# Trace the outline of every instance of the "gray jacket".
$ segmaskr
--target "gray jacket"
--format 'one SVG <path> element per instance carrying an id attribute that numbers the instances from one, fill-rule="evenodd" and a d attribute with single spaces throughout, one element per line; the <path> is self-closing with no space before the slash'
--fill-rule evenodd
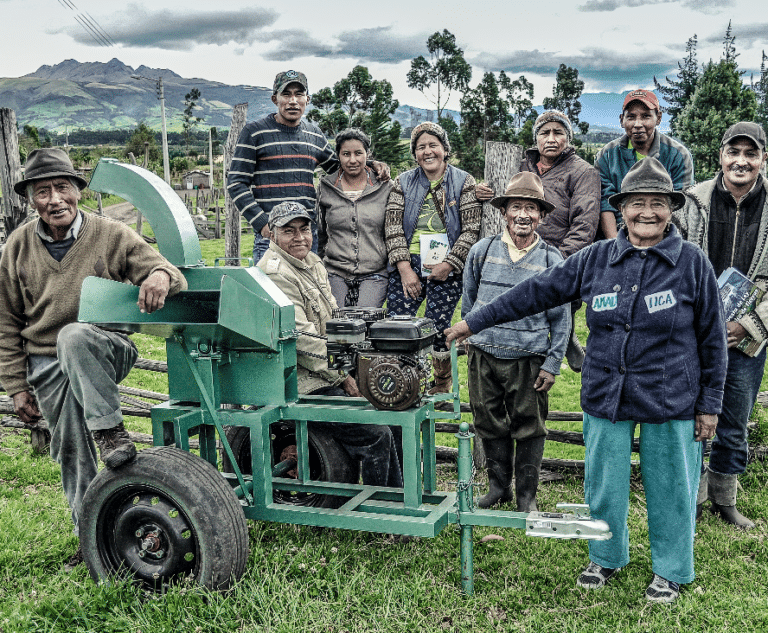
<path id="1" fill-rule="evenodd" d="M 708 231 L 712 197 L 715 192 L 716 183 L 720 173 L 716 177 L 693 186 L 685 190 L 686 202 L 684 207 L 674 212 L 673 217 L 684 238 L 696 244 L 708 255 Z M 768 196 L 762 212 L 757 242 L 758 245 L 746 276 L 764 290 L 768 290 Z M 748 314 L 738 321 L 751 337 L 758 341 L 768 339 L 768 291 L 754 312 Z M 761 175 L 762 186 L 768 188 L 768 179 Z"/>
<path id="2" fill-rule="evenodd" d="M 318 251 L 327 270 L 344 278 L 374 274 L 387 275 L 387 252 L 384 239 L 384 227 L 387 200 L 393 185 L 392 181 L 380 182 L 372 176 L 361 196 L 354 202 L 336 185 L 337 175 L 333 174 L 322 178 L 318 186 L 317 201 L 318 235 L 319 239 Z"/>

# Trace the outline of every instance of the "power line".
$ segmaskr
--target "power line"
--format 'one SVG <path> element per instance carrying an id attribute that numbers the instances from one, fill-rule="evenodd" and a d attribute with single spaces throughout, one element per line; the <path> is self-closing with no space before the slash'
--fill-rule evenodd
<path id="1" fill-rule="evenodd" d="M 117 46 L 114 41 L 104 28 L 100 25 L 96 19 L 86 12 L 81 12 L 71 0 L 58 0 L 61 6 L 75 12 L 74 18 L 97 44 L 106 47 Z"/>

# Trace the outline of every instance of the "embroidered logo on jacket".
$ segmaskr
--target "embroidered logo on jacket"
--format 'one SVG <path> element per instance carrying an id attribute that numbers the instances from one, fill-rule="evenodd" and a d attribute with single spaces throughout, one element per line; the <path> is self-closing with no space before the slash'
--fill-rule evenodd
<path id="1" fill-rule="evenodd" d="M 617 292 L 609 293 L 595 296 L 593 298 L 591 307 L 593 311 L 604 311 L 617 309 Z"/>
<path id="2" fill-rule="evenodd" d="M 668 290 L 648 295 L 644 297 L 645 302 L 648 308 L 649 313 L 653 313 L 661 310 L 668 309 L 676 305 L 676 298 L 671 290 Z"/>

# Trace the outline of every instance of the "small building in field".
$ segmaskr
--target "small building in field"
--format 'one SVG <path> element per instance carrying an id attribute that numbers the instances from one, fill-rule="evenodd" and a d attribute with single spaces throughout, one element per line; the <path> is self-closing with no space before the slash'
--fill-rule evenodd
<path id="1" fill-rule="evenodd" d="M 210 183 L 210 176 L 209 172 L 200 170 L 192 170 L 182 175 L 182 188 L 187 189 L 201 189 L 208 188 Z"/>

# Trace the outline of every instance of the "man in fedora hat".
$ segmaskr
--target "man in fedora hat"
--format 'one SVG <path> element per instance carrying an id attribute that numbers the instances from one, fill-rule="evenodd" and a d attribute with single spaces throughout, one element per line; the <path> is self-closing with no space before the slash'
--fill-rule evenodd
<path id="1" fill-rule="evenodd" d="M 50 455 L 61 467 L 62 484 L 77 535 L 83 495 L 97 472 L 94 440 L 105 466 L 115 469 L 133 458 L 137 452 L 123 425 L 117 384 L 128 374 L 138 355 L 135 345 L 126 335 L 77 322 L 81 284 L 86 277 L 95 276 L 140 286 L 138 304 L 142 312 L 152 312 L 163 307 L 166 296 L 186 288 L 186 281 L 179 271 L 124 224 L 81 211 L 77 206 L 87 182 L 76 173 L 67 154 L 58 147 L 34 150 L 27 159 L 24 178 L 13 187 L 38 213 L 40 218 L 15 230 L 9 237 L 0 262 L 0 383 L 13 400 L 15 412 L 25 424 L 32 424 L 44 417 L 51 433 Z M 80 548 L 64 568 L 68 570 L 83 560 Z"/>
<path id="2" fill-rule="evenodd" d="M 337 172 L 339 165 L 338 158 L 318 126 L 302 117 L 310 100 L 307 78 L 304 73 L 293 70 L 277 73 L 274 81 L 272 100 L 278 110 L 246 124 L 239 136 L 227 177 L 227 190 L 235 205 L 254 230 L 253 259 L 258 262 L 270 245 L 268 220 L 271 209 L 282 201 L 293 201 L 305 207 L 312 218 L 313 248 L 317 252 L 316 199 L 313 178 L 318 167 L 327 173 Z M 388 181 L 390 170 L 386 164 L 369 160 L 368 165 L 373 167 L 379 180 Z"/>
<path id="3" fill-rule="evenodd" d="M 765 290 L 768 283 L 768 180 L 760 173 L 766 163 L 766 134 L 761 126 L 752 122 L 739 122 L 728 128 L 723 137 L 720 150 L 721 171 L 712 179 L 685 190 L 686 206 L 675 214 L 684 237 L 700 246 L 708 256 L 718 277 L 726 268 L 733 267 Z M 708 498 L 711 502 L 711 510 L 725 521 L 744 529 L 754 528 L 754 523 L 736 510 L 737 476 L 745 471 L 748 457 L 747 424 L 761 384 L 767 351 L 759 345 L 768 339 L 768 301 L 765 296 L 754 310 L 738 320 L 727 323 L 728 351 L 728 367 L 723 406 L 707 469 L 702 476 L 697 507 L 699 514 Z M 746 337 L 757 343 L 744 351 L 738 347 Z"/>
<path id="4" fill-rule="evenodd" d="M 608 202 L 611 196 L 620 192 L 623 179 L 635 163 L 647 156 L 653 157 L 660 161 L 671 177 L 675 190 L 681 190 L 694 184 L 694 171 L 692 158 L 688 149 L 680 142 L 660 132 L 658 128 L 662 117 L 661 108 L 657 97 L 652 91 L 637 89 L 629 92 L 625 97 L 619 119 L 626 134 L 606 144 L 598 153 L 594 163 L 599 170 L 602 186 L 600 227 L 603 237 L 610 239 L 616 237 L 618 229 L 621 225 L 621 214 Z"/>
<path id="5" fill-rule="evenodd" d="M 514 473 L 517 511 L 528 512 L 536 509 L 536 495 L 546 433 L 545 422 L 548 411 L 548 393 L 555 381 L 570 337 L 571 315 L 567 306 L 558 306 L 517 322 L 494 326 L 469 339 L 468 360 L 469 395 L 476 431 L 482 442 L 487 461 L 489 493 L 477 501 L 480 508 L 514 500 L 511 484 Z M 462 318 L 470 317 L 501 293 L 563 260 L 558 249 L 547 244 L 536 232 L 539 223 L 554 207 L 545 197 L 542 183 L 538 175 L 525 171 L 512 177 L 503 195 L 493 198 L 489 203 L 501 210 L 506 225 L 501 234 L 480 240 L 470 249 L 463 276 Z"/>

